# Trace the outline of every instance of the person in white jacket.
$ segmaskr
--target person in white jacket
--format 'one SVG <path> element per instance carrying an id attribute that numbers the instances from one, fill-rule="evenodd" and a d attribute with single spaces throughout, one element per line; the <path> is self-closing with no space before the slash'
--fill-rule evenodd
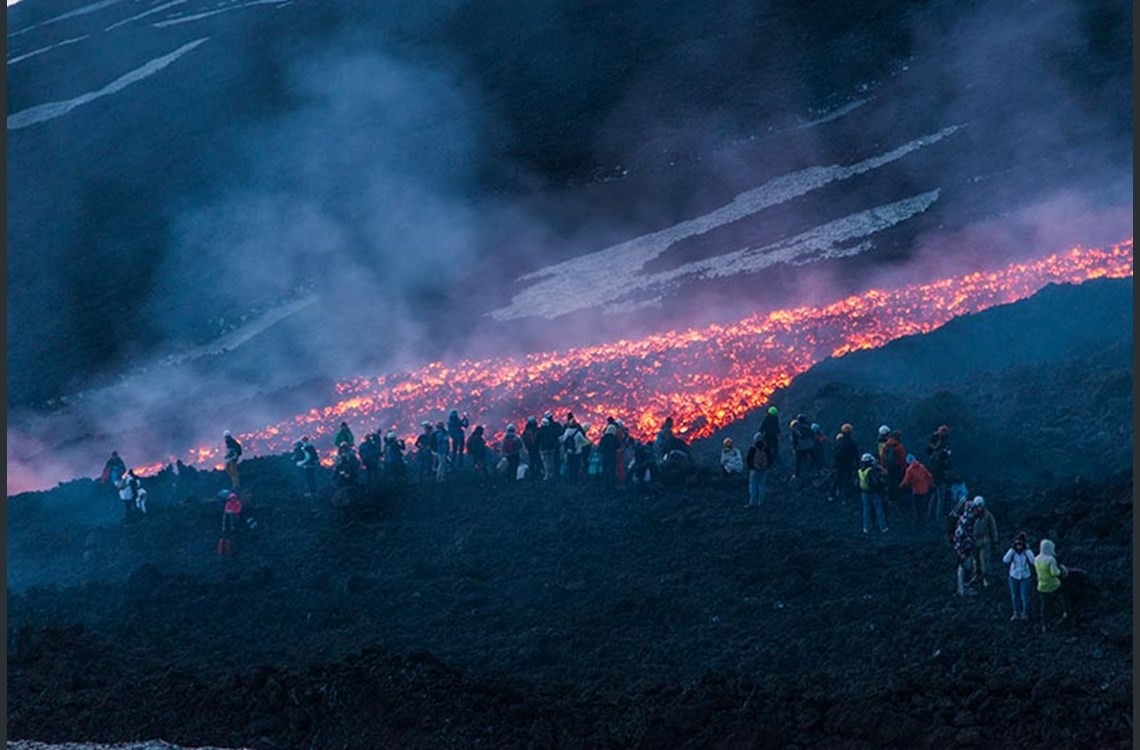
<path id="1" fill-rule="evenodd" d="M 1014 541 L 1011 547 L 1002 558 L 1003 563 L 1009 565 L 1009 575 L 1008 582 L 1011 596 L 1012 612 L 1011 621 L 1028 619 L 1028 603 L 1032 580 L 1035 558 L 1032 551 L 1028 549 L 1025 532 L 1020 532 Z"/>
<path id="2" fill-rule="evenodd" d="M 743 457 L 740 450 L 734 446 L 731 438 L 725 438 L 723 442 L 723 447 L 721 457 L 721 465 L 724 476 L 739 476 L 743 474 L 744 464 Z"/>

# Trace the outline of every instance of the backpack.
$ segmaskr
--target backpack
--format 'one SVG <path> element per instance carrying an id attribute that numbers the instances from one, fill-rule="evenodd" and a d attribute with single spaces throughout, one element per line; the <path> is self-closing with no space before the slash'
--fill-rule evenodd
<path id="1" fill-rule="evenodd" d="M 882 479 L 874 465 L 858 469 L 858 481 L 861 492 L 876 493 L 882 488 Z"/>
<path id="2" fill-rule="evenodd" d="M 769 463 L 768 454 L 766 448 L 758 446 L 754 446 L 753 456 L 751 462 L 750 469 L 758 471 L 763 471 L 769 469 Z"/>
<path id="3" fill-rule="evenodd" d="M 577 438 L 578 432 L 577 430 L 563 438 L 562 442 L 564 448 L 567 453 L 577 453 Z"/>
<path id="4" fill-rule="evenodd" d="M 881 462 L 883 468 L 889 472 L 904 468 L 899 462 L 897 454 L 893 446 L 886 442 L 882 451 Z"/>

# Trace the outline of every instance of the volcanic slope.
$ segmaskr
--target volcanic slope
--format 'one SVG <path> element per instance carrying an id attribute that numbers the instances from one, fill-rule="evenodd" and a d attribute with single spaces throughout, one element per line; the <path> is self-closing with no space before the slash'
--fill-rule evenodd
<path id="1" fill-rule="evenodd" d="M 1002 579 L 969 600 L 954 595 L 953 558 L 934 521 L 914 523 L 896 510 L 887 534 L 862 535 L 857 507 L 827 501 L 823 476 L 796 486 L 774 475 L 767 509 L 745 509 L 743 486 L 704 468 L 678 486 L 643 496 L 558 484 L 483 487 L 469 477 L 386 490 L 382 497 L 341 508 L 300 498 L 288 459 L 273 456 L 245 462 L 246 514 L 259 522 L 238 539 L 233 559 L 213 557 L 222 511 L 210 500 L 176 503 L 163 477 L 148 480 L 153 509 L 146 521 L 125 529 L 115 525 L 115 498 L 87 479 L 9 500 L 9 738 L 118 741 L 157 737 L 182 744 L 269 747 L 782 747 L 875 748 L 1024 746 L 1108 748 L 1131 746 L 1132 460 L 1094 482 L 1074 480 L 1077 469 L 1008 483 L 1003 462 L 963 463 L 973 489 L 989 497 L 1003 542 L 1019 529 L 1056 540 L 1062 563 L 1087 570 L 1092 584 L 1077 592 L 1071 621 L 1042 635 L 1031 623 L 1011 623 Z M 1103 327 L 1088 327 L 1085 334 L 1044 340 L 1050 350 L 995 378 L 983 356 L 954 358 L 955 377 L 986 379 L 994 399 L 1011 402 L 1032 397 L 1066 411 L 1103 397 L 1052 381 L 1064 361 L 1079 358 L 1087 380 L 1126 370 L 1118 360 L 1089 352 L 1114 351 Z M 913 348 L 932 340 L 949 352 L 953 333 L 977 335 L 978 320 L 1027 332 L 1024 312 L 1047 303 L 1061 309 L 1085 292 L 1109 310 L 1114 284 L 1061 288 L 900 344 Z M 222 473 L 202 474 L 194 495 L 208 499 L 224 484 Z M 825 382 L 842 383 L 852 355 L 830 365 Z M 784 412 L 817 408 L 791 399 L 799 381 L 781 395 Z M 1048 450 L 1050 436 L 1028 430 L 1029 450 Z M 890 403 L 891 392 L 862 384 L 865 393 Z M 882 362 L 911 361 L 887 346 Z M 866 434 L 880 419 L 869 414 L 858 423 Z M 921 390 L 895 397 L 908 409 Z M 965 450 L 967 431 L 958 429 L 956 450 Z"/>
<path id="2" fill-rule="evenodd" d="M 1133 362 L 1132 279 L 1094 280 L 1080 285 L 1051 285 L 1030 299 L 959 318 L 929 334 L 903 338 L 878 348 L 823 361 L 774 394 L 770 402 L 780 408 L 785 430 L 796 413 L 804 412 L 833 436 L 841 423 L 853 423 L 858 445 L 873 448 L 878 425 L 904 430 L 904 446 L 923 460 L 929 434 L 942 423 L 951 426 L 954 463 L 965 480 L 975 476 L 989 482 L 1019 482 L 1105 475 L 1132 465 Z M 762 407 L 701 445 L 710 456 L 726 435 L 746 444 L 765 413 Z"/>

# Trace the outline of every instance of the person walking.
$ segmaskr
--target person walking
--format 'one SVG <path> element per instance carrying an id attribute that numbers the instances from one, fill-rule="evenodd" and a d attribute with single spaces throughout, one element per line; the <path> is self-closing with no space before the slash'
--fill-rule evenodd
<path id="1" fill-rule="evenodd" d="M 887 533 L 889 529 L 886 524 L 883 508 L 883 491 L 886 481 L 886 474 L 876 463 L 874 457 L 866 452 L 861 458 L 860 467 L 857 472 L 862 502 L 862 530 L 864 534 L 869 533 L 871 508 L 874 509 L 880 533 Z"/>
<path id="2" fill-rule="evenodd" d="M 746 462 L 749 472 L 749 496 L 747 507 L 759 507 L 765 504 L 766 498 L 766 485 L 767 473 L 771 465 L 770 452 L 762 432 L 757 432 L 753 437 L 753 442 L 746 456 Z"/>
<path id="3" fill-rule="evenodd" d="M 1050 613 L 1060 604 L 1062 612 L 1061 620 L 1068 619 L 1067 603 L 1061 579 L 1066 575 L 1066 569 L 1057 562 L 1055 554 L 1055 546 L 1051 540 L 1043 539 L 1040 543 L 1039 552 L 1035 558 L 1034 567 L 1037 574 L 1037 588 L 1041 605 L 1041 629 L 1042 633 L 1046 632 L 1048 625 Z"/>
<path id="4" fill-rule="evenodd" d="M 1009 573 L 1008 582 L 1011 598 L 1012 612 L 1011 621 L 1028 619 L 1028 603 L 1035 561 L 1033 553 L 1028 549 L 1026 533 L 1020 532 L 1002 559 L 1003 563 L 1009 566 Z"/>

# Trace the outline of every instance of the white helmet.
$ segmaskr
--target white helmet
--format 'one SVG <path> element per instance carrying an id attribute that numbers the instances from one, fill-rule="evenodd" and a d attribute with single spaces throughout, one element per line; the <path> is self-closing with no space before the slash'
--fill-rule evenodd
<path id="1" fill-rule="evenodd" d="M 890 428 L 886 425 L 881 425 L 878 431 L 879 436 L 888 436 L 890 433 Z"/>
<path id="2" fill-rule="evenodd" d="M 976 496 L 973 501 L 973 505 L 976 507 L 985 507 L 985 501 L 984 497 L 980 496 Z"/>

